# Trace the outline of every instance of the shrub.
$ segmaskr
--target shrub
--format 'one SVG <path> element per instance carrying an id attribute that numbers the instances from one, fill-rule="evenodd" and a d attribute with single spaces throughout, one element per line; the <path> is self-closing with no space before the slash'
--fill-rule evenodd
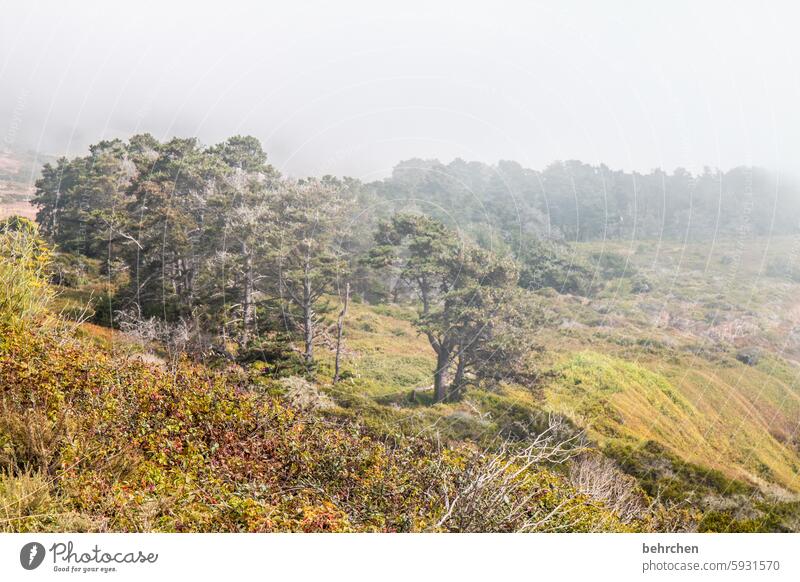
<path id="1" fill-rule="evenodd" d="M 320 392 L 316 386 L 304 378 L 299 376 L 292 376 L 280 380 L 280 383 L 283 387 L 287 398 L 291 404 L 297 408 L 304 410 L 319 410 L 333 408 L 333 401 L 326 395 Z"/>
<path id="2" fill-rule="evenodd" d="M 742 348 L 736 354 L 736 360 L 749 366 L 754 366 L 758 364 L 762 357 L 762 352 L 758 347 Z"/>
<path id="3" fill-rule="evenodd" d="M 580 295 L 589 295 L 593 293 L 593 274 L 590 267 L 580 260 L 566 248 L 555 243 L 546 241 L 531 240 L 521 245 L 518 254 L 518 258 L 520 265 L 520 272 L 519 285 L 524 288 L 533 290 L 542 289 L 553 289 L 561 293 Z"/>
<path id="4" fill-rule="evenodd" d="M 493 452 L 476 452 L 465 455 L 456 453 L 455 469 L 450 479 L 443 480 L 445 491 L 445 510 L 436 527 L 451 531 L 466 532 L 601 531 L 627 531 L 626 527 L 617 515 L 607 509 L 602 501 L 595 501 L 578 491 L 570 491 L 553 471 L 542 468 L 541 464 L 560 465 L 582 452 L 583 447 L 579 438 L 564 440 L 556 437 L 560 429 L 558 422 L 526 445 L 515 445 L 508 442 Z"/>
<path id="5" fill-rule="evenodd" d="M 17 475 L 0 474 L 0 532 L 92 532 L 105 530 L 105 521 L 81 514 L 70 509 L 61 498 L 54 493 L 52 480 L 39 473 L 24 472 Z"/>
<path id="6" fill-rule="evenodd" d="M 0 475 L 0 521 L 3 525 L 0 531 L 25 531 L 29 527 L 37 523 L 36 517 L 51 512 L 53 504 L 50 495 L 50 486 L 45 477 L 36 473 L 23 473 L 18 476 Z"/>
<path id="7" fill-rule="evenodd" d="M 90 275 L 97 276 L 97 269 L 90 266 L 90 260 L 81 255 L 65 253 L 56 253 L 49 267 L 49 280 L 51 284 L 69 288 L 78 288 L 89 283 L 90 279 Z"/>
<path id="8" fill-rule="evenodd" d="M 768 264 L 766 270 L 766 274 L 771 277 L 779 278 L 794 282 L 800 282 L 800 270 L 789 260 L 783 257 L 778 257 L 771 260 Z"/>
<path id="9" fill-rule="evenodd" d="M 52 294 L 47 281 L 47 269 L 50 258 L 50 251 L 38 234 L 38 228 L 34 223 L 24 218 L 12 217 L 0 222 L 0 322 L 10 325 L 18 325 L 36 318 L 42 314 Z"/>
<path id="10" fill-rule="evenodd" d="M 604 502 L 609 508 L 616 512 L 624 522 L 629 522 L 639 518 L 647 511 L 649 503 L 646 495 L 633 477 L 622 472 L 613 461 L 599 454 L 582 454 L 570 464 L 569 477 L 572 484 L 577 490 L 593 499 Z"/>
<path id="11" fill-rule="evenodd" d="M 628 258 L 620 254 L 612 252 L 597 252 L 590 256 L 590 264 L 606 279 L 611 279 L 623 277 L 632 277 L 638 273 L 635 268 Z"/>
<path id="12" fill-rule="evenodd" d="M 0 469 L 11 472 L 24 471 L 33 471 L 44 474 L 50 473 L 54 468 L 58 450 L 67 436 L 66 417 L 63 411 L 57 410 L 49 416 L 39 409 L 22 409 L 11 407 L 4 402 L 0 407 Z"/>
<path id="13" fill-rule="evenodd" d="M 631 285 L 631 290 L 633 293 L 640 294 L 648 293 L 653 289 L 650 283 L 644 276 L 637 274 L 633 279 Z"/>

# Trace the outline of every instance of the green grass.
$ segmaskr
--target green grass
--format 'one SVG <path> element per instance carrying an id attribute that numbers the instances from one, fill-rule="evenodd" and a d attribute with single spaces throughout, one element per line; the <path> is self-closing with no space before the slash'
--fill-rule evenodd
<path id="1" fill-rule="evenodd" d="M 783 400 L 797 398 L 789 388 L 760 371 L 743 365 L 721 369 L 701 361 L 685 362 L 685 366 L 649 362 L 661 372 L 654 372 L 641 363 L 633 363 L 594 352 L 583 352 L 568 357 L 558 369 L 558 376 L 547 388 L 548 407 L 574 419 L 576 423 L 589 428 L 592 435 L 601 443 L 618 442 L 637 446 L 649 441 L 657 443 L 680 459 L 724 473 L 727 477 L 756 485 L 775 483 L 790 491 L 800 492 L 799 453 L 776 437 L 778 426 L 788 432 L 796 408 L 778 406 Z"/>

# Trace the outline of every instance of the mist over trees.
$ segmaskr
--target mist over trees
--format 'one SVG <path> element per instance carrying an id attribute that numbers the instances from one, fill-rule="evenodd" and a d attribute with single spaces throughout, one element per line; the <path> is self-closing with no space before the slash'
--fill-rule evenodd
<path id="1" fill-rule="evenodd" d="M 6 354 L 6 373 L 15 389 L 14 435 L 46 421 L 28 416 L 31 395 L 52 379 L 95 398 L 74 416 L 107 420 L 104 398 L 121 404 L 113 447 L 140 440 L 183 481 L 186 467 L 196 467 L 198 484 L 221 476 L 232 507 L 263 473 L 263 451 L 269 448 L 294 477 L 332 466 L 363 484 L 361 465 L 342 468 L 341 459 L 361 457 L 367 434 L 393 459 L 402 443 L 427 443 L 434 453 L 397 468 L 405 497 L 409 483 L 427 483 L 416 469 L 443 466 L 441 443 L 483 453 L 454 459 L 455 466 L 429 483 L 451 483 L 425 526 L 460 531 L 521 531 L 540 528 L 539 491 L 568 491 L 565 500 L 587 495 L 624 516 L 624 525 L 663 530 L 737 531 L 797 530 L 796 502 L 757 493 L 762 483 L 791 484 L 796 477 L 791 410 L 766 429 L 748 414 L 786 400 L 784 391 L 761 396 L 771 346 L 792 358 L 800 350 L 786 322 L 772 316 L 774 304 L 792 307 L 797 278 L 789 248 L 798 218 L 795 192 L 763 170 L 738 168 L 727 172 L 630 174 L 574 162 L 555 163 L 539 172 L 512 163 L 405 161 L 385 180 L 370 182 L 328 176 L 297 179 L 280 175 L 255 137 L 235 136 L 211 147 L 183 137 L 161 142 L 146 134 L 94 144 L 86 155 L 46 165 L 36 185 L 37 223 L 17 217 L 0 224 L 0 276 L 8 288 L 5 312 L 23 314 L 0 322 L 17 334 L 38 316 L 44 322 L 52 296 L 56 315 L 46 329 L 69 329 L 79 344 L 42 328 L 27 340 L 6 342 L 18 351 L 40 344 L 41 356 Z M 383 467 L 363 509 L 381 528 L 414 529 L 417 524 L 384 521 L 384 515 L 417 515 L 418 509 L 378 507 L 385 500 Z M 737 437 L 693 441 L 705 457 L 684 455 L 685 435 L 719 429 Z M 290 526 L 249 520 L 250 511 L 221 523 L 242 529 Z M 654 261 L 660 255 L 688 260 L 680 279 Z M 737 400 L 723 419 L 714 404 L 730 397 L 729 374 L 737 375 Z M 313 492 L 339 491 L 342 473 L 324 473 Z M 743 462 L 739 437 L 760 442 L 761 452 Z M 290 424 L 262 432 L 268 439 L 251 448 L 253 435 L 264 431 L 264 418 Z M 740 294 L 738 273 L 759 273 L 757 285 Z M 312 440 L 295 430 L 301 417 L 317 419 Z M 241 447 L 244 471 L 228 471 L 232 448 Z M 750 244 L 777 247 L 770 257 L 757 248 L 738 258 L 730 256 Z M 321 455 L 337 438 L 330 427 L 341 427 L 352 439 Z M 349 488 L 340 503 L 361 524 Z M 257 493 L 247 498 L 247 507 L 273 507 Z M 293 435 L 283 450 L 272 449 L 275 434 Z M 35 360 L 43 380 L 15 362 Z M 775 286 L 770 305 L 750 300 Z M 86 366 L 100 352 L 111 367 Z M 727 473 L 704 464 L 716 455 Z M 698 371 L 682 392 L 685 369 Z M 714 398 L 701 402 L 691 398 L 709 390 Z M 547 479 L 530 491 L 530 475 Z M 109 433 L 88 424 L 93 439 Z M 787 377 L 777 367 L 776 386 Z M 565 465 L 550 476 L 550 463 Z M 296 458 L 308 464 L 298 473 Z"/>
<path id="2" fill-rule="evenodd" d="M 396 166 L 390 178 L 372 185 L 378 197 L 385 200 L 406 201 L 449 225 L 468 230 L 479 240 L 488 238 L 490 228 L 518 248 L 526 236 L 579 241 L 606 239 L 658 239 L 699 240 L 727 234 L 765 235 L 796 232 L 800 219 L 800 191 L 794 183 L 780 181 L 765 169 L 740 167 L 724 172 L 706 167 L 695 175 L 680 167 L 670 174 L 657 169 L 647 174 L 613 170 L 604 165 L 595 166 L 576 161 L 554 162 L 541 171 L 526 169 L 516 162 L 502 161 L 495 166 L 457 159 L 447 165 L 437 160 L 416 160 L 402 162 Z"/>

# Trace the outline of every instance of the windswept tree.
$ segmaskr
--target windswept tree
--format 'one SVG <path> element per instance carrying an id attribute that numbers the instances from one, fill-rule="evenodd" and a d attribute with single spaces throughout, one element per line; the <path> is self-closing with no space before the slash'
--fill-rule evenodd
<path id="1" fill-rule="evenodd" d="M 430 327 L 442 334 L 450 336 L 455 347 L 453 352 L 452 379 L 446 392 L 446 399 L 455 400 L 460 398 L 470 383 L 499 382 L 505 380 L 525 381 L 530 379 L 527 357 L 537 349 L 531 338 L 536 326 L 542 321 L 541 310 L 533 298 L 517 286 L 517 267 L 511 259 L 498 257 L 483 249 L 472 245 L 466 245 L 452 267 L 451 275 L 453 282 L 443 301 L 443 306 L 420 324 L 424 327 Z"/>
<path id="2" fill-rule="evenodd" d="M 497 378 L 521 365 L 524 352 L 530 349 L 527 337 L 522 333 L 531 317 L 518 321 L 520 292 L 517 288 L 518 274 L 513 261 L 496 257 L 487 251 L 460 240 L 455 234 L 437 221 L 422 215 L 400 214 L 381 224 L 376 235 L 377 246 L 370 252 L 369 260 L 372 265 L 381 268 L 391 268 L 406 285 L 415 291 L 420 305 L 416 326 L 427 338 L 437 357 L 434 373 L 434 401 L 439 402 L 458 399 L 468 383 L 490 377 Z"/>

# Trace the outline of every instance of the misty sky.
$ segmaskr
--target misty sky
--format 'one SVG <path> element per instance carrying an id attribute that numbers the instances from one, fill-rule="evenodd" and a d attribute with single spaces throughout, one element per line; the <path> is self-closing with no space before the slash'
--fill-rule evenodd
<path id="1" fill-rule="evenodd" d="M 727 167 L 748 163 L 795 171 L 800 157 L 800 42 L 797 35 L 799 11 L 791 2 L 559 2 L 513 3 L 418 2 L 232 2 L 54 2 L 0 1 L 0 145 L 5 149 L 31 149 L 50 154 L 81 154 L 92 141 L 147 131 L 160 138 L 195 135 L 208 145 L 238 132 L 261 138 L 273 164 L 289 175 L 335 173 L 370 179 L 386 175 L 397 161 L 411 157 L 465 158 L 492 162 L 510 158 L 537 169 L 556 159 L 575 159 L 627 169 Z"/>

